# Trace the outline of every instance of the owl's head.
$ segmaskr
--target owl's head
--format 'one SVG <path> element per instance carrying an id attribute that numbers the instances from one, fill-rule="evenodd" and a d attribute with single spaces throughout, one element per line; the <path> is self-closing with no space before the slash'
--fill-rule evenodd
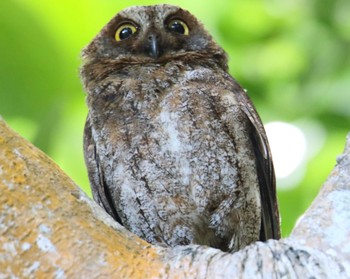
<path id="1" fill-rule="evenodd" d="M 216 59 L 219 64 L 226 68 L 226 55 L 222 48 L 216 44 L 212 38 L 199 21 L 187 11 L 175 6 L 167 5 L 156 5 L 152 6 L 137 6 L 128 8 L 120 12 L 112 19 L 83 51 L 83 58 L 87 60 L 109 60 L 139 63 L 161 63 L 176 59 L 186 59 L 192 60 L 204 58 Z"/>

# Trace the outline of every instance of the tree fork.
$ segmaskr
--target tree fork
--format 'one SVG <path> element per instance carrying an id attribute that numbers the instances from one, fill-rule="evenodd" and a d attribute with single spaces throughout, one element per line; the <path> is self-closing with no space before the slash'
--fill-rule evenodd
<path id="1" fill-rule="evenodd" d="M 337 160 L 337 164 L 310 207 L 298 223 L 289 237 L 278 241 L 270 240 L 265 243 L 257 242 L 233 254 L 225 253 L 219 250 L 198 245 L 180 246 L 173 248 L 162 248 L 153 246 L 142 240 L 125 229 L 116 222 L 96 204 L 54 163 L 45 154 L 14 132 L 0 118 L 0 278 L 191 278 L 350 278 L 350 135 L 344 152 Z"/>

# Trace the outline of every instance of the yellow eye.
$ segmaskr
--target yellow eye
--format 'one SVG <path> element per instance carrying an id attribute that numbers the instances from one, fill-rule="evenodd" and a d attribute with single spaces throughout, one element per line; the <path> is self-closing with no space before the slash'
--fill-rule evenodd
<path id="1" fill-rule="evenodd" d="M 118 28 L 115 33 L 115 40 L 118 41 L 124 40 L 130 37 L 135 33 L 136 33 L 137 29 L 134 25 L 129 23 L 125 23 L 118 27 Z"/>
<path id="2" fill-rule="evenodd" d="M 168 30 L 184 35 L 189 35 L 189 28 L 187 24 L 181 20 L 177 19 L 174 19 L 170 21 L 167 26 Z"/>

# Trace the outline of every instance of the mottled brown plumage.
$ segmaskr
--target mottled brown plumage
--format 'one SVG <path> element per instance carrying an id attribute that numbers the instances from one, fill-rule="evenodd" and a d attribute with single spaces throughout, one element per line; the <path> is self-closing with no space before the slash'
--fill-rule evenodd
<path id="1" fill-rule="evenodd" d="M 116 15 L 83 51 L 82 80 L 86 89 L 89 112 L 86 123 L 84 141 L 85 158 L 94 199 L 116 220 L 128 229 L 151 243 L 164 246 L 186 245 L 191 243 L 211 246 L 227 251 L 236 251 L 255 241 L 279 237 L 279 219 L 276 198 L 274 173 L 267 139 L 259 117 L 248 97 L 239 85 L 228 73 L 226 53 L 213 40 L 194 16 L 178 7 L 167 5 L 157 5 L 144 7 L 131 7 Z"/>

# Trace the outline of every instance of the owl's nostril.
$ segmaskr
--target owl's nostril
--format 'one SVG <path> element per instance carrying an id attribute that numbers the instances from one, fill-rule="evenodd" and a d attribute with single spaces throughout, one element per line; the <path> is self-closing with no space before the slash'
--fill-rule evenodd
<path id="1" fill-rule="evenodd" d="M 148 41 L 158 40 L 159 38 L 159 36 L 155 34 L 150 34 L 148 38 L 150 40 Z"/>

